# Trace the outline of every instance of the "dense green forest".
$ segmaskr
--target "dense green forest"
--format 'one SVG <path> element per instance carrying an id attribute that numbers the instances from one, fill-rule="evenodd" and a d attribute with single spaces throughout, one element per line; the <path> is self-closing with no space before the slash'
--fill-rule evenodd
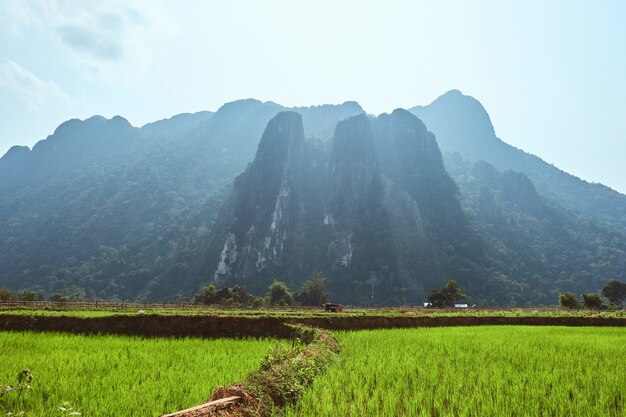
<path id="1" fill-rule="evenodd" d="M 443 95 L 427 106 L 417 106 L 409 110 L 420 118 L 435 135 L 444 154 L 457 152 L 465 159 L 472 161 L 486 160 L 497 169 L 503 171 L 512 170 L 523 173 L 532 181 L 538 193 L 547 199 L 558 203 L 569 210 L 579 213 L 584 218 L 607 224 L 626 234 L 626 196 L 615 191 L 601 184 L 589 183 L 575 176 L 565 172 L 533 155 L 511 146 L 496 136 L 490 117 L 479 101 L 456 90 L 452 90 Z"/>
<path id="2" fill-rule="evenodd" d="M 598 292 L 611 278 L 624 280 L 626 268 L 626 197 L 601 185 L 586 183 L 496 139 L 487 114 L 476 100 L 452 91 L 428 106 L 410 109 L 420 120 L 403 111 L 377 117 L 364 116 L 338 126 L 341 121 L 364 113 L 357 103 L 289 109 L 301 116 L 300 159 L 268 157 L 262 162 L 254 162 L 263 150 L 259 143 L 271 119 L 286 108 L 274 103 L 244 100 L 226 104 L 215 113 L 184 114 L 136 128 L 120 117 L 70 120 L 32 148 L 14 147 L 0 159 L 0 287 L 98 299 L 143 300 L 172 300 L 179 296 L 191 297 L 202 287 L 216 280 L 215 270 L 230 227 L 241 228 L 241 236 L 252 226 L 270 228 L 278 206 L 298 216 L 289 218 L 298 232 L 289 244 L 303 249 L 285 264 L 268 268 L 255 282 L 254 268 L 246 270 L 246 286 L 260 297 L 275 278 L 297 289 L 316 269 L 328 276 L 328 290 L 333 299 L 361 304 L 417 304 L 450 279 L 457 279 L 472 301 L 483 305 L 555 304 L 561 292 Z M 235 200 L 251 219 L 245 227 L 227 215 Z M 295 199 L 277 199 L 287 177 Z M 264 213 L 249 204 L 266 184 L 268 192 L 257 200 Z M 240 278 L 224 278 L 224 283 L 236 285 Z"/>
<path id="3" fill-rule="evenodd" d="M 98 116 L 83 121 L 71 120 L 58 127 L 54 134 L 36 144 L 33 149 L 14 147 L 0 160 L 0 285 L 17 290 L 25 288 L 49 293 L 62 292 L 74 286 L 82 288 L 88 298 L 163 300 L 193 294 L 207 278 L 203 269 L 212 224 L 232 181 L 252 159 L 265 124 L 283 107 L 272 103 L 264 103 L 254 100 L 243 100 L 226 104 L 215 113 L 183 114 L 136 129 L 120 116 L 108 120 Z M 322 106 L 299 109 L 312 124 L 308 136 L 324 137 L 342 117 L 362 111 L 355 102 L 337 106 Z"/>
<path id="4" fill-rule="evenodd" d="M 626 237 L 609 226 L 601 226 L 538 195 L 533 184 L 526 175 L 513 171 L 500 172 L 488 163 L 483 161 L 472 163 L 462 159 L 457 153 L 446 158 L 446 167 L 460 187 L 463 207 L 475 230 L 485 243 L 488 267 L 497 273 L 500 279 L 510 281 L 506 291 L 496 297 L 512 305 L 525 305 L 530 300 L 536 300 L 544 304 L 555 303 L 561 290 L 581 293 L 588 291 L 598 292 L 610 277 L 623 277 L 626 264 Z"/>

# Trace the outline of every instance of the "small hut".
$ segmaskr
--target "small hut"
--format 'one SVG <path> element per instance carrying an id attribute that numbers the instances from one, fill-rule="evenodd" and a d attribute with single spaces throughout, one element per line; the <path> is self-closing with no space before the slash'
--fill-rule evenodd
<path id="1" fill-rule="evenodd" d="M 324 305 L 324 311 L 327 312 L 334 312 L 332 313 L 342 312 L 343 308 L 342 304 L 326 303 Z"/>

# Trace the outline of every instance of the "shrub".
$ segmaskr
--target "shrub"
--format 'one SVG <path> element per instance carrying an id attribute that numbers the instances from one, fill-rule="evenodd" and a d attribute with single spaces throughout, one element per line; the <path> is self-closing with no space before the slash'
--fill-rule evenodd
<path id="1" fill-rule="evenodd" d="M 620 306 L 626 297 L 626 283 L 616 280 L 611 280 L 602 290 L 602 294 L 609 300 L 612 305 L 616 306 Z"/>
<path id="2" fill-rule="evenodd" d="M 428 298 L 429 303 L 430 303 L 435 307 L 441 308 L 450 307 L 454 307 L 455 301 L 466 298 L 466 296 L 455 280 L 448 280 L 445 287 L 440 290 L 433 290 Z"/>
<path id="3" fill-rule="evenodd" d="M 598 310 L 603 307 L 602 306 L 602 299 L 598 294 L 592 293 L 584 293 L 586 294 L 582 294 L 583 302 L 583 304 L 585 308 Z"/>
<path id="4" fill-rule="evenodd" d="M 561 294 L 559 298 L 560 306 L 564 308 L 573 309 L 577 308 L 578 306 L 578 302 L 574 293 L 566 292 Z"/>
<path id="5" fill-rule="evenodd" d="M 326 277 L 319 272 L 314 272 L 312 278 L 304 282 L 301 290 L 297 297 L 298 301 L 303 305 L 310 306 L 320 306 L 326 302 L 328 294 L 325 290 L 326 282 Z"/>
<path id="6" fill-rule="evenodd" d="M 12 301 L 16 299 L 16 295 L 10 289 L 6 288 L 0 288 L 0 300 L 5 301 Z"/>
<path id="7" fill-rule="evenodd" d="M 289 306 L 294 305 L 294 296 L 292 290 L 288 288 L 284 282 L 278 281 L 274 281 L 270 286 L 266 295 L 267 299 L 269 305 L 280 306 Z"/>

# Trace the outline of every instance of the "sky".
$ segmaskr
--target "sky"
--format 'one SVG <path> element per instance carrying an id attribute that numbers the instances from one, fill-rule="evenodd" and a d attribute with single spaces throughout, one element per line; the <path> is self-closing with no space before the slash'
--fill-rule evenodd
<path id="1" fill-rule="evenodd" d="M 504 141 L 536 155 L 562 169 L 591 182 L 600 182 L 626 194 L 626 1 L 529 0 L 520 2 L 493 0 L 392 1 L 196 0 L 177 1 L 135 0 L 66 1 L 62 0 L 0 0 L 0 156 L 13 145 L 31 145 L 51 134 L 58 125 L 67 119 L 121 115 L 136 126 L 181 113 L 218 109 L 223 103 L 244 98 L 269 100 L 288 106 L 358 101 L 367 112 L 375 114 L 429 103 L 448 90 L 457 89 L 480 100 L 490 115 L 497 134 Z"/>

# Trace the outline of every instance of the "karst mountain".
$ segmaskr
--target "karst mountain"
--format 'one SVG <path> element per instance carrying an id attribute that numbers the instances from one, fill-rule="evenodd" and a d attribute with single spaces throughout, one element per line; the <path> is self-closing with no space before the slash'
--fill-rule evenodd
<path id="1" fill-rule="evenodd" d="M 296 288 L 316 270 L 326 275 L 332 299 L 352 305 L 417 305 L 449 279 L 456 279 L 476 305 L 534 305 L 555 303 L 560 292 L 598 291 L 608 280 L 626 278 L 626 197 L 602 185 L 588 183 L 508 144 L 496 136 L 487 112 L 477 100 L 452 90 L 428 105 L 376 116 L 367 114 L 357 103 L 289 108 L 270 102 L 242 100 L 226 104 L 214 113 L 182 114 L 137 128 L 118 116 L 108 119 L 99 116 L 66 122 L 32 148 L 14 146 L 0 160 L 0 285 L 16 290 L 80 291 L 87 297 L 126 300 L 166 300 L 193 295 L 202 284 L 243 285 L 261 296 L 274 279 Z"/>

